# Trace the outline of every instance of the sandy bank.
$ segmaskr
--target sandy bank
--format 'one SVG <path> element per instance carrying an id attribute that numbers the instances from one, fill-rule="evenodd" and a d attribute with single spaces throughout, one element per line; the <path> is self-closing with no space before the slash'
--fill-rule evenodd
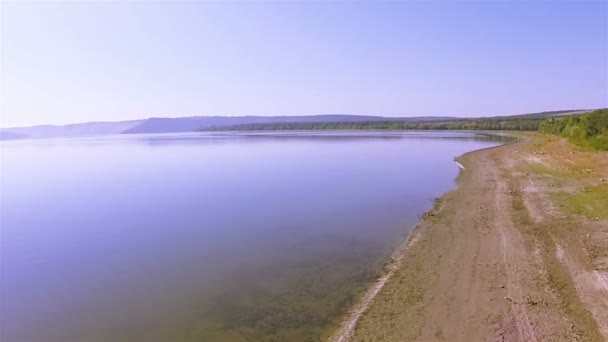
<path id="1" fill-rule="evenodd" d="M 531 172 L 539 156 L 549 156 L 548 147 L 541 136 L 530 135 L 515 143 L 468 153 L 456 159 L 462 166 L 456 188 L 444 195 L 417 225 L 406 242 L 388 264 L 385 275 L 369 289 L 332 337 L 330 341 L 512 341 L 576 340 L 601 341 L 608 337 L 606 314 L 608 310 L 608 290 L 593 282 L 604 278 L 608 265 L 601 266 L 602 255 L 595 255 L 585 248 L 591 238 L 572 228 L 597 230 L 596 235 L 605 237 L 598 243 L 608 249 L 608 224 L 598 226 L 597 222 L 608 223 L 608 217 L 593 221 L 575 214 L 563 212 L 551 201 L 549 192 L 558 190 L 553 179 Z M 608 172 L 608 155 L 595 153 L 580 162 L 592 158 L 596 172 Z M 562 142 L 555 153 L 574 153 L 571 146 Z M 573 182 L 589 182 L 581 177 L 565 177 Z M 555 158 L 554 163 L 565 162 Z"/>

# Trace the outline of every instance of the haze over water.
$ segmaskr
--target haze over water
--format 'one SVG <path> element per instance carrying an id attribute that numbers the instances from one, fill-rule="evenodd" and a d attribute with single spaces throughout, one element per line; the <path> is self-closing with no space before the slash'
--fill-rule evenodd
<path id="1" fill-rule="evenodd" d="M 328 327 L 376 275 L 394 248 L 399 245 L 422 214 L 432 207 L 434 199 L 451 188 L 459 171 L 452 158 L 465 152 L 498 144 L 496 139 L 467 133 L 401 132 L 282 132 L 274 133 L 222 133 L 131 135 L 71 139 L 10 141 L 1 143 L 0 260 L 0 341 L 317 341 L 326 336 Z"/>

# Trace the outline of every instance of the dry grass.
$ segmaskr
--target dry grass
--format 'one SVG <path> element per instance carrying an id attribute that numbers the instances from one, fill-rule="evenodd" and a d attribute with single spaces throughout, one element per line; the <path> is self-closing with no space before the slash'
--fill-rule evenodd
<path id="1" fill-rule="evenodd" d="M 557 256 L 557 241 L 573 241 L 578 233 L 570 228 L 574 226 L 560 221 L 536 223 L 530 217 L 521 191 L 511 191 L 511 202 L 515 213 L 514 217 L 522 233 L 526 238 L 528 248 L 535 247 L 541 258 L 543 269 L 543 276 L 537 277 L 538 287 L 553 292 L 557 296 L 541 301 L 547 309 L 562 312 L 565 319 L 571 322 L 568 340 L 583 341 L 604 341 L 593 316 L 580 299 L 570 272 Z M 516 189 L 522 188 L 515 179 L 511 179 L 511 188 Z"/>
<path id="2" fill-rule="evenodd" d="M 575 193 L 567 192 L 559 192 L 552 194 L 552 199 L 566 212 L 577 215 L 581 215 L 590 219 L 594 219 L 608 218 L 608 184 L 601 184 L 603 185 L 587 186 L 582 189 L 582 190 Z"/>

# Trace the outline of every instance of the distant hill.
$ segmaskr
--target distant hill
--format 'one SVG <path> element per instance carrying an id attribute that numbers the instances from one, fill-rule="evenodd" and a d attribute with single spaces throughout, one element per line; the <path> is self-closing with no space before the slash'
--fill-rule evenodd
<path id="1" fill-rule="evenodd" d="M 76 124 L 70 124 L 62 126 L 50 125 L 43 125 L 28 127 L 4 128 L 0 129 L 0 140 L 32 138 L 46 138 L 69 137 L 77 137 L 103 135 L 119 134 L 143 122 L 145 120 L 135 120 L 131 121 L 109 122 L 91 122 Z"/>
<path id="2" fill-rule="evenodd" d="M 421 117 L 399 118 L 387 118 L 379 116 L 345 115 L 346 114 L 332 114 L 328 115 L 292 116 L 240 116 L 230 117 L 220 116 L 198 117 L 166 118 L 152 118 L 145 120 L 136 126 L 124 131 L 123 134 L 150 133 L 189 132 L 212 128 L 223 127 L 238 125 L 264 124 L 287 123 L 304 123 L 347 122 L 394 121 L 427 120 L 430 121 L 447 119 L 447 117 Z"/>
<path id="3" fill-rule="evenodd" d="M 27 135 L 12 132 L 8 132 L 0 131 L 0 140 L 8 140 L 23 139 L 27 138 Z"/>
<path id="4" fill-rule="evenodd" d="M 27 127 L 5 128 L 0 129 L 0 140 L 36 138 L 74 137 L 119 134 L 190 132 L 205 130 L 237 130 L 310 129 L 529 129 L 536 129 L 542 119 L 557 116 L 579 115 L 588 110 L 562 110 L 506 116 L 471 118 L 462 118 L 447 116 L 389 117 L 362 115 L 335 114 L 302 116 L 202 116 L 171 118 L 152 118 L 140 120 L 113 122 L 90 122 L 60 126 L 46 125 Z"/>
<path id="5" fill-rule="evenodd" d="M 265 130 L 520 130 L 531 131 L 538 130 L 542 121 L 549 118 L 565 116 L 576 116 L 584 114 L 588 110 L 564 110 L 556 111 L 524 114 L 518 115 L 471 118 L 439 117 L 386 118 L 378 117 L 373 120 L 352 121 L 296 122 L 279 122 L 255 123 L 215 126 L 200 129 L 206 131 L 234 131 Z"/>
<path id="6" fill-rule="evenodd" d="M 592 111 L 585 109 L 578 109 L 574 110 L 566 110 L 550 111 L 511 115 L 494 116 L 488 117 L 479 117 L 475 119 L 489 118 L 496 119 L 504 119 L 537 118 L 543 118 L 557 116 L 577 115 L 586 113 Z"/>

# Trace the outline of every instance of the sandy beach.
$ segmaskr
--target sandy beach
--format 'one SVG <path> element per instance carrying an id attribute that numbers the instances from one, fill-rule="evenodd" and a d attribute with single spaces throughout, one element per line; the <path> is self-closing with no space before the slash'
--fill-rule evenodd
<path id="1" fill-rule="evenodd" d="M 454 189 L 438 199 L 436 205 L 417 225 L 407 240 L 388 263 L 383 276 L 378 279 L 352 309 L 329 341 L 573 341 L 608 341 L 608 175 L 608 153 L 580 150 L 563 139 L 535 134 L 523 134 L 517 142 L 497 147 L 471 152 L 457 158 L 461 171 Z"/>

